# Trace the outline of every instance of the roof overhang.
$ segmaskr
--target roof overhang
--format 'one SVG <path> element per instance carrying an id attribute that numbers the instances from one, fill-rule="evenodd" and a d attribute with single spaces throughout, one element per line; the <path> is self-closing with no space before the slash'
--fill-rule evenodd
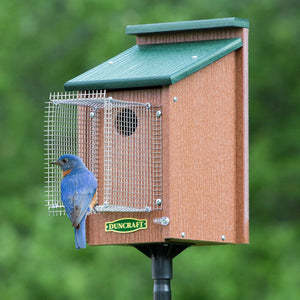
<path id="1" fill-rule="evenodd" d="M 239 28 L 249 28 L 249 20 L 241 18 L 230 17 L 232 18 L 207 19 L 203 20 L 197 20 L 178 22 L 156 23 L 152 24 L 132 25 L 128 25 L 126 28 L 126 34 L 131 35 L 142 35 L 158 33 L 169 32 L 187 31 L 196 30 L 204 30 L 218 28 L 228 28 L 232 27 Z"/>

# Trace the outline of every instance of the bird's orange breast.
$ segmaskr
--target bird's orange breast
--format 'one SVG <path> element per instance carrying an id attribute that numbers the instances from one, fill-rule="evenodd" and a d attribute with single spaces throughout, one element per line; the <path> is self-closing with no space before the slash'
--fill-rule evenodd
<path id="1" fill-rule="evenodd" d="M 70 170 L 63 171 L 63 177 L 64 177 L 70 173 L 71 172 L 71 168 Z"/>

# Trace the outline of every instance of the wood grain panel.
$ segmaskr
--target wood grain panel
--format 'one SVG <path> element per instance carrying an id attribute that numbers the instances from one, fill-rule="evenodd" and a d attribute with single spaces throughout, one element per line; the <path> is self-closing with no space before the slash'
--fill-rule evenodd
<path id="1" fill-rule="evenodd" d="M 114 99 L 135 102 L 148 103 L 152 104 L 154 106 L 160 106 L 161 104 L 161 89 L 159 88 L 155 88 L 151 89 L 138 89 L 134 90 L 114 91 L 107 91 L 107 97 L 111 97 Z"/>
<path id="2" fill-rule="evenodd" d="M 170 238 L 181 238 L 181 232 L 185 232 L 185 239 L 196 240 L 222 242 L 221 236 L 226 235 L 226 242 L 236 243 L 236 110 L 235 78 L 236 74 L 235 51 L 216 62 L 170 87 L 170 98 L 177 96 L 178 102 L 170 104 L 169 129 L 170 188 L 171 216 Z"/>
<path id="3" fill-rule="evenodd" d="M 172 43 L 186 42 L 197 41 L 211 40 L 231 38 L 239 37 L 244 38 L 244 31 L 249 29 L 237 28 L 224 28 L 222 29 L 200 30 L 187 31 L 166 33 L 161 33 L 145 35 L 138 35 L 136 41 L 137 45 L 149 44 Z"/>
<path id="4" fill-rule="evenodd" d="M 244 28 L 241 33 L 241 37 L 243 41 L 243 47 L 237 51 L 236 66 L 236 112 L 237 120 L 236 124 L 237 146 L 237 155 L 236 159 L 237 167 L 237 183 L 236 181 L 237 193 L 236 223 L 237 229 L 237 243 L 249 243 L 249 174 L 249 155 L 248 114 L 248 33 L 248 29 Z"/>
<path id="5" fill-rule="evenodd" d="M 164 240 L 163 238 L 165 227 L 153 223 L 153 219 L 161 216 L 161 211 L 155 211 L 148 213 L 107 213 L 93 214 L 88 216 L 87 221 L 87 236 L 89 245 L 112 245 L 117 244 L 121 245 L 142 243 L 163 242 Z M 111 222 L 123 218 L 130 218 L 145 219 L 147 220 L 148 228 L 130 233 L 105 232 L 105 222 Z"/>

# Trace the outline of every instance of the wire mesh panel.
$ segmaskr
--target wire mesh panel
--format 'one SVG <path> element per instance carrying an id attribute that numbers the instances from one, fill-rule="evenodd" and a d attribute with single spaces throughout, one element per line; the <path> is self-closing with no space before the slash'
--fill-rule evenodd
<path id="1" fill-rule="evenodd" d="M 47 104 L 45 137 L 46 147 L 46 204 L 48 208 L 49 214 L 65 214 L 64 208 L 60 198 L 60 184 L 62 176 L 59 168 L 49 163 L 64 154 L 75 154 L 82 158 L 88 169 L 94 173 L 98 181 L 97 204 L 95 210 L 100 212 L 111 211 L 149 211 L 162 208 L 161 202 L 162 192 L 162 145 L 161 120 L 158 107 L 154 107 L 149 104 L 128 102 L 106 98 L 105 93 L 90 91 L 86 92 L 56 93 L 50 95 L 50 100 Z"/>
<path id="2" fill-rule="evenodd" d="M 149 104 L 125 103 L 115 105 L 113 102 L 108 102 L 104 109 L 104 198 L 103 204 L 97 207 L 97 211 L 150 211 L 156 209 L 161 209 L 161 203 L 158 205 L 156 200 L 161 198 L 162 194 L 162 162 L 161 131 L 161 119 L 156 113 L 159 108 L 153 107 Z"/>

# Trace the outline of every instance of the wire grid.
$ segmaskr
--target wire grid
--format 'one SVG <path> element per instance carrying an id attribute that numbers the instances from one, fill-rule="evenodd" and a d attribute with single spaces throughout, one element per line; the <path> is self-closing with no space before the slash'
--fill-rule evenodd
<path id="1" fill-rule="evenodd" d="M 61 170 L 55 165 L 49 164 L 65 153 L 77 155 L 82 158 L 88 169 L 94 173 L 98 181 L 98 186 L 102 186 L 103 181 L 103 190 L 97 192 L 97 205 L 94 209 L 99 212 L 112 211 L 147 211 L 162 209 L 162 203 L 155 200 L 162 198 L 162 147 L 161 118 L 155 114 L 160 107 L 153 107 L 149 104 L 133 102 L 127 102 L 105 97 L 105 92 L 83 91 L 79 92 L 59 93 L 50 93 L 50 102 L 47 102 L 45 139 L 46 153 L 46 204 L 49 214 L 58 215 L 66 214 L 60 196 Z M 99 174 L 99 164 L 103 171 Z"/>
<path id="2" fill-rule="evenodd" d="M 156 200 L 162 198 L 162 151 L 161 118 L 155 114 L 160 107 L 153 107 L 149 104 L 144 105 L 133 103 L 127 103 L 124 105 L 116 105 L 112 102 L 108 102 L 104 109 L 104 191 L 103 204 L 96 207 L 97 211 L 149 211 L 163 208 Z"/>
<path id="3" fill-rule="evenodd" d="M 49 163 L 55 161 L 63 154 L 73 154 L 81 157 L 88 169 L 92 171 L 97 179 L 98 173 L 98 147 L 99 127 L 97 105 L 91 106 L 92 102 L 96 102 L 105 96 L 105 92 L 100 91 L 82 92 L 50 93 L 50 101 L 46 103 L 45 134 L 45 162 L 46 176 L 45 180 L 46 190 L 46 203 L 49 215 L 64 215 L 65 211 L 64 206 L 61 201 L 60 192 L 60 184 L 62 177 L 61 169 L 57 166 Z M 86 98 L 90 99 L 91 103 L 86 104 Z"/>

